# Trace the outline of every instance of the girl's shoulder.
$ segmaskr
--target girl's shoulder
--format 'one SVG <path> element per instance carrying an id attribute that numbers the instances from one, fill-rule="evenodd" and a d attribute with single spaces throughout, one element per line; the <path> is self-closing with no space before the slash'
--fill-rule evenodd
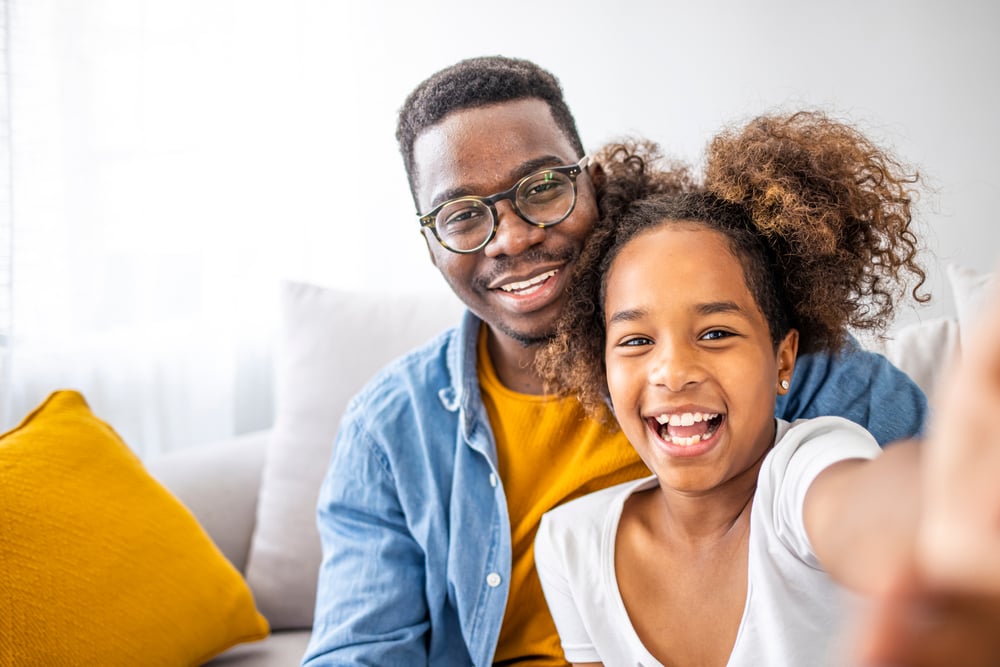
<path id="1" fill-rule="evenodd" d="M 651 476 L 642 479 L 629 481 L 589 493 L 569 501 L 550 510 L 543 515 L 539 533 L 557 543 L 575 542 L 598 537 L 607 530 L 609 523 L 616 525 L 626 499 L 634 493 L 656 485 L 657 481 L 655 477 Z"/>

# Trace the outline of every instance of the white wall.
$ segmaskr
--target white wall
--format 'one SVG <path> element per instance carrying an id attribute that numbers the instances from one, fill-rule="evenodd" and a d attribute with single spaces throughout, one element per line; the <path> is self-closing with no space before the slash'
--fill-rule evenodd
<path id="1" fill-rule="evenodd" d="M 930 250 L 932 306 L 901 313 L 899 323 L 953 312 L 943 265 L 951 260 L 982 271 L 991 269 L 1000 248 L 994 205 L 1000 194 L 1000 38 L 1000 3 L 867 0 L 815 3 L 797 0 L 596 1 L 478 3 L 458 0 L 339 2 L 335 0 L 0 0 L 9 17 L 15 363 L 11 391 L 0 385 L 0 422 L 12 422 L 56 386 L 78 386 L 116 426 L 130 420 L 143 426 L 122 428 L 132 442 L 196 442 L 268 424 L 269 402 L 265 369 L 279 278 L 300 279 L 344 288 L 448 291 L 426 256 L 394 138 L 396 112 L 409 91 L 427 75 L 464 57 L 496 53 L 533 59 L 560 77 L 588 149 L 627 134 L 649 136 L 680 157 L 697 161 L 704 144 L 719 127 L 774 108 L 822 107 L 854 121 L 923 172 L 933 190 L 922 202 L 919 221 Z"/>
<path id="2" fill-rule="evenodd" d="M 114 192 L 116 205 L 99 210 L 102 227 L 153 240 L 164 250 L 163 265 L 182 263 L 193 242 L 232 249 L 232 258 L 197 270 L 299 278 L 348 287 L 445 286 L 427 262 L 393 136 L 396 111 L 411 88 L 429 74 L 466 56 L 497 53 L 534 59 L 560 77 L 588 148 L 628 133 L 649 136 L 684 158 L 697 159 L 706 140 L 723 125 L 772 108 L 824 107 L 857 122 L 923 172 L 935 190 L 920 209 L 928 243 L 939 262 L 958 261 L 985 271 L 1000 251 L 1000 230 L 992 210 L 1000 192 L 1000 38 L 1000 4 L 986 0 L 946 3 L 927 0 L 849 0 L 833 3 L 774 0 L 685 1 L 638 0 L 625 4 L 594 0 L 482 3 L 453 0 L 337 2 L 322 0 L 108 0 L 92 3 L 38 0 L 47 13 L 25 4 L 35 49 L 50 48 L 75 64 L 56 74 L 62 83 L 21 113 L 51 113 L 63 140 L 81 157 L 62 206 L 84 218 L 102 192 Z M 924 315 L 951 309 L 946 281 L 935 267 L 929 283 L 939 302 Z M 90 161 L 133 152 L 134 161 L 97 173 Z"/>
<path id="3" fill-rule="evenodd" d="M 321 140 L 316 172 L 303 186 L 326 191 L 350 213 L 345 217 L 313 210 L 313 233 L 330 235 L 315 244 L 307 272 L 318 280 L 393 285 L 435 279 L 417 237 L 404 177 L 392 137 L 395 112 L 410 89 L 431 72 L 465 56 L 496 53 L 530 58 L 553 71 L 562 82 L 588 148 L 627 133 L 649 136 L 683 157 L 697 159 L 707 138 L 724 124 L 776 107 L 820 106 L 853 120 L 923 173 L 933 190 L 922 201 L 919 221 L 933 255 L 930 286 L 937 300 L 921 317 L 951 311 L 947 282 L 939 267 L 952 260 L 986 271 L 1000 253 L 1000 227 L 995 216 L 1000 180 L 1000 3 L 885 0 L 814 3 L 797 0 L 685 2 L 638 1 L 625 4 L 582 0 L 576 2 L 484 4 L 463 2 L 354 3 L 348 19 L 328 4 L 299 5 L 307 19 L 299 94 L 309 97 L 300 129 L 305 137 Z M 339 236 L 349 221 L 372 227 Z M 337 238 L 361 241 L 361 249 Z M 377 242 L 389 256 L 374 250 Z"/>

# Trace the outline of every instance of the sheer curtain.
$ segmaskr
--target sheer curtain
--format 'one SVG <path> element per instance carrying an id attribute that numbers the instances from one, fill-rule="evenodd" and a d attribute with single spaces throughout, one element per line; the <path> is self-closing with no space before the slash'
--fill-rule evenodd
<path id="1" fill-rule="evenodd" d="M 0 107 L 0 158 L 0 429 L 10 428 L 53 389 L 74 388 L 142 457 L 270 426 L 273 416 L 271 361 L 280 280 L 298 279 L 349 289 L 393 289 L 425 284 L 447 289 L 425 257 L 393 136 L 396 109 L 411 86 L 427 72 L 454 59 L 455 53 L 432 54 L 422 61 L 398 62 L 393 33 L 410 34 L 407 21 L 386 27 L 383 6 L 346 6 L 321 0 L 0 0 L 5 22 Z"/>
<path id="2" fill-rule="evenodd" d="M 10 68 L 4 70 L 11 115 L 1 119 L 12 166 L 4 181 L 14 196 L 3 201 L 4 223 L 0 229 L 0 341 L 5 341 L 3 386 L 6 428 L 54 389 L 68 387 L 82 391 L 97 414 L 104 417 L 142 456 L 270 425 L 272 404 L 267 376 L 278 278 L 301 257 L 294 224 L 281 224 L 296 212 L 287 202 L 290 157 L 259 124 L 278 120 L 280 91 L 257 88 L 253 76 L 266 65 L 267 30 L 247 31 L 232 3 L 120 2 L 34 2 L 5 3 Z M 291 240 L 274 242 L 280 230 Z"/>
<path id="3" fill-rule="evenodd" d="M 11 164 L 9 89 L 9 57 L 8 41 L 9 13 L 7 5 L 0 6 L 0 431 L 9 421 L 12 410 L 10 368 L 12 316 L 12 240 L 11 217 Z"/>
<path id="4" fill-rule="evenodd" d="M 217 62 L 224 46 L 206 51 L 197 34 L 181 28 L 188 17 L 182 4 L 172 11 L 167 3 L 75 3 L 15 2 L 5 5 L 10 116 L 2 119 L 10 151 L 10 198 L 0 246 L 13 250 L 12 261 L 0 254 L 0 285 L 7 297 L 0 302 L 0 334 L 13 328 L 13 345 L 5 346 L 6 420 L 17 420 L 54 388 L 69 387 L 81 390 L 98 414 L 106 418 L 135 450 L 146 454 L 269 425 L 271 405 L 267 382 L 240 382 L 251 367 L 266 374 L 274 284 L 260 218 L 246 215 L 261 184 L 252 159 L 255 131 L 240 122 L 235 105 L 219 106 L 217 72 L 198 68 L 199 62 Z M 234 170 L 234 154 L 242 158 L 243 170 Z"/>

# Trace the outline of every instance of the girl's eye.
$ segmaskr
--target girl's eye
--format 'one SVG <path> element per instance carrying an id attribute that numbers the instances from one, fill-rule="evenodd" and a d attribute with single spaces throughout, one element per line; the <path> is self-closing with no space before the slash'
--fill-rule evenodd
<path id="1" fill-rule="evenodd" d="M 648 345 L 653 342 L 649 339 L 644 337 L 638 336 L 628 338 L 620 342 L 619 345 L 623 347 L 635 347 L 639 346 Z"/>
<path id="2" fill-rule="evenodd" d="M 704 340 L 715 341 L 724 339 L 735 335 L 730 332 L 722 330 L 711 330 L 702 335 L 701 339 Z"/>

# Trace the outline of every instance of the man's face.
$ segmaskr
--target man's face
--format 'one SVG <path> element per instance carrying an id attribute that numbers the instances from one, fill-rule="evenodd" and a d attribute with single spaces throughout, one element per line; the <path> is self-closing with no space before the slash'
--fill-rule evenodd
<path id="1" fill-rule="evenodd" d="M 484 249 L 472 254 L 457 254 L 442 247 L 429 229 L 423 230 L 433 261 L 462 302 L 498 334 L 525 345 L 541 342 L 553 333 L 574 263 L 598 216 L 594 189 L 590 176 L 586 172 L 577 177 L 577 201 L 571 216 L 555 226 L 543 229 L 530 225 L 519 217 L 508 200 L 496 203 L 499 225 L 496 235 Z M 455 112 L 419 135 L 414 146 L 414 159 L 417 172 L 417 198 L 420 211 L 428 211 L 441 202 L 463 195 L 488 196 L 507 189 L 523 177 L 548 167 L 574 164 L 579 158 L 568 139 L 555 123 L 547 105 L 539 99 L 528 99 Z"/>

